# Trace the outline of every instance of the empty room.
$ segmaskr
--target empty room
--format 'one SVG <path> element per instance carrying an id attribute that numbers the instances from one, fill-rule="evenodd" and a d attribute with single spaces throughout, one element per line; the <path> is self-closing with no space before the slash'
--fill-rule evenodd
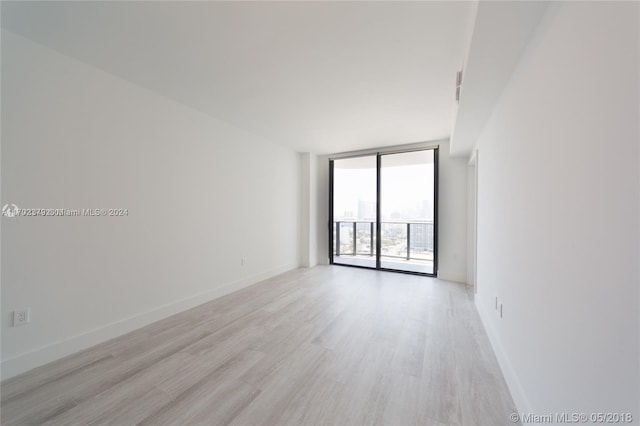
<path id="1" fill-rule="evenodd" d="M 640 3 L 633 1 L 344 1 L 4 1 L 0 1 L 1 232 L 1 341 L 0 424 L 5 425 L 387 425 L 640 424 Z"/>

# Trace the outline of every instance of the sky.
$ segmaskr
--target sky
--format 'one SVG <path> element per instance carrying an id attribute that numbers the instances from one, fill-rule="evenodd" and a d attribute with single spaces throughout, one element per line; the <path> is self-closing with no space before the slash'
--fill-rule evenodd
<path id="1" fill-rule="evenodd" d="M 383 218 L 389 218 L 391 213 L 411 210 L 415 211 L 417 207 L 422 208 L 424 200 L 433 200 L 433 174 L 434 166 L 432 162 L 399 166 L 385 166 L 385 160 L 388 156 L 382 156 L 381 183 L 381 202 Z M 358 199 L 370 203 L 376 203 L 376 184 L 375 155 L 369 159 L 358 158 L 357 168 L 350 169 L 346 168 L 352 159 L 334 160 L 341 163 L 339 167 L 334 167 L 334 216 L 338 219 L 342 218 L 344 211 L 352 211 L 354 219 L 358 213 Z M 396 164 L 400 158 L 389 158 L 388 164 Z M 419 217 L 423 220 L 432 219 L 432 212 L 430 217 Z M 402 154 L 392 154 L 406 156 L 415 153 L 406 153 Z"/>

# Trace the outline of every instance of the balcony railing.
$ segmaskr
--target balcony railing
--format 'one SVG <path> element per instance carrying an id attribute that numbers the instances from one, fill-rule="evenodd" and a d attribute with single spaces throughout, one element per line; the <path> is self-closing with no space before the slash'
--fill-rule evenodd
<path id="1" fill-rule="evenodd" d="M 410 222 L 392 221 L 382 221 L 381 226 L 381 256 L 408 260 L 433 260 L 433 244 L 434 238 L 433 221 L 414 221 Z M 346 221 L 334 221 L 333 231 L 334 235 L 334 256 L 374 256 L 376 243 L 376 232 L 375 221 Z"/>

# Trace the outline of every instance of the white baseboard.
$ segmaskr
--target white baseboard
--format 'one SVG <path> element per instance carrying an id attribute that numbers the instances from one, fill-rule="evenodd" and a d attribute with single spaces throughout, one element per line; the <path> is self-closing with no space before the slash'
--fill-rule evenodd
<path id="1" fill-rule="evenodd" d="M 288 264 L 232 282 L 226 283 L 221 286 L 158 307 L 140 314 L 104 325 L 94 329 L 38 348 L 1 361 L 1 378 L 5 380 L 37 367 L 88 348 L 108 340 L 205 303 L 266 279 L 270 278 L 298 267 L 298 264 Z"/>
<path id="2" fill-rule="evenodd" d="M 494 328 L 489 320 L 489 315 L 494 315 L 493 311 L 488 313 L 478 301 L 477 297 L 475 303 L 478 312 L 488 336 L 499 365 L 517 409 L 519 413 L 534 413 L 523 388 L 506 354 Z"/>

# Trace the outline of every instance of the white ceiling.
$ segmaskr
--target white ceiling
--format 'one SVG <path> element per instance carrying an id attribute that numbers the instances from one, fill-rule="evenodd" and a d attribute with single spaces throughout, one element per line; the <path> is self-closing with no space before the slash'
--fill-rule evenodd
<path id="1" fill-rule="evenodd" d="M 2 1 L 2 27 L 215 117 L 298 151 L 322 154 L 449 138 L 453 121 L 455 72 L 463 62 L 474 19 L 473 2 L 59 2 L 10 2 Z"/>
<path id="2" fill-rule="evenodd" d="M 505 2 L 483 1 L 478 4 L 475 22 L 467 57 L 465 61 L 460 100 L 451 137 L 450 151 L 452 155 L 468 156 L 472 151 L 497 101 L 502 93 L 549 4 L 545 1 L 531 1 Z"/>

